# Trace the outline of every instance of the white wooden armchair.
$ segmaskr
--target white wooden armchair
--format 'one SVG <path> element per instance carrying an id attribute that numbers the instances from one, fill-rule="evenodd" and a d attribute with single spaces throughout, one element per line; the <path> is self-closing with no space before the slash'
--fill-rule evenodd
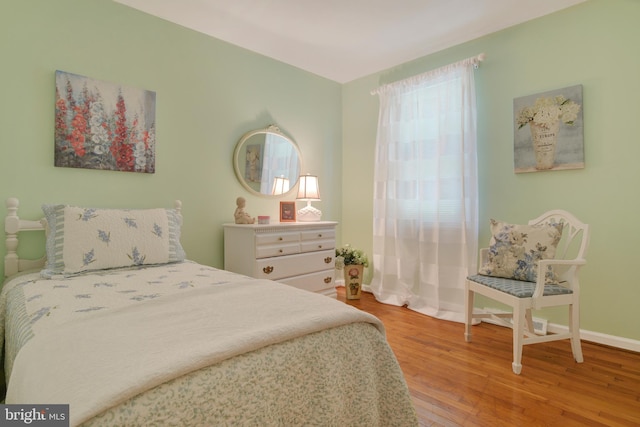
<path id="1" fill-rule="evenodd" d="M 579 363 L 583 361 L 580 338 L 579 315 L 579 289 L 578 270 L 586 263 L 585 256 L 589 241 L 589 226 L 583 223 L 566 211 L 552 210 L 528 222 L 528 226 L 516 226 L 492 221 L 493 235 L 490 248 L 480 249 L 480 274 L 467 277 L 465 288 L 465 340 L 470 343 L 473 319 L 491 318 L 498 323 L 513 329 L 513 361 L 512 366 L 514 373 L 520 374 L 522 367 L 522 350 L 524 345 L 566 339 L 570 339 L 574 358 Z M 551 334 L 540 336 L 535 334 L 531 311 L 546 307 L 568 305 L 569 315 L 569 331 L 565 333 Z M 510 306 L 513 312 L 486 313 L 474 311 L 474 297 L 476 293 Z M 535 235 L 546 236 L 548 242 L 534 242 Z M 505 258 L 505 247 L 512 251 L 509 259 Z M 562 223 L 561 231 L 554 230 L 558 223 Z M 513 253 L 520 255 L 519 259 L 513 260 Z M 528 241 L 526 249 L 522 244 Z M 545 255 L 552 255 L 547 260 Z"/>

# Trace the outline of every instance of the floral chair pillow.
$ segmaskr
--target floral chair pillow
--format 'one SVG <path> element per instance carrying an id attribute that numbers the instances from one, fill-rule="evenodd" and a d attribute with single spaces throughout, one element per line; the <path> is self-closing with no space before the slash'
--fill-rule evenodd
<path id="1" fill-rule="evenodd" d="M 491 237 L 487 263 L 480 268 L 479 274 L 531 282 L 535 282 L 537 278 L 538 260 L 554 258 L 557 246 L 562 236 L 563 223 L 544 223 L 532 225 L 517 225 L 496 221 L 491 219 Z M 550 266 L 545 275 L 545 283 L 557 283 L 557 278 Z"/>

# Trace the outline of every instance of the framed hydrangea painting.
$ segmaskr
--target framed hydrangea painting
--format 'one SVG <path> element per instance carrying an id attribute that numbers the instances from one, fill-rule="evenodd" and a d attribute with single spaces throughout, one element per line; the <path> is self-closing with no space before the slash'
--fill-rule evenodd
<path id="1" fill-rule="evenodd" d="M 56 71 L 55 120 L 55 149 L 54 162 L 55 166 L 132 172 L 155 173 L 155 127 L 156 94 L 152 91 L 124 86 L 62 71 Z"/>
<path id="2" fill-rule="evenodd" d="M 561 89 L 518 98 L 514 99 L 514 169 L 516 173 L 584 168 L 583 113 L 582 84 Z"/>

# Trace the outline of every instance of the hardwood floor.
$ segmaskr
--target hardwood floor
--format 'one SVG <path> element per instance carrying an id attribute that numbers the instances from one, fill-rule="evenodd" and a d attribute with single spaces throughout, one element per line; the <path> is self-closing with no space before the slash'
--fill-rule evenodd
<path id="1" fill-rule="evenodd" d="M 344 288 L 338 288 L 338 299 L 375 315 L 385 323 L 388 340 L 401 366 L 411 393 L 421 426 L 640 426 L 640 354 L 583 341 L 584 363 L 578 364 L 573 360 L 569 340 L 525 346 L 523 353 L 523 367 L 521 375 L 514 375 L 511 369 L 512 353 L 510 329 L 486 323 L 473 327 L 473 343 L 464 342 L 464 324 L 434 319 L 405 308 L 378 303 L 371 294 L 363 293 L 361 300 L 345 301 Z"/>

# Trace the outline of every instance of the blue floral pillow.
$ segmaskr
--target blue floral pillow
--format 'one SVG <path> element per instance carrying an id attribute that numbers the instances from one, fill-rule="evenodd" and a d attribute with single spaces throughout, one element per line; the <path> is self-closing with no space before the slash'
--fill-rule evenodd
<path id="1" fill-rule="evenodd" d="M 479 274 L 532 282 L 537 281 L 538 260 L 554 258 L 557 246 L 562 236 L 563 223 L 544 223 L 533 225 L 517 225 L 496 221 L 491 219 L 491 237 L 487 263 L 480 268 Z M 557 279 L 550 266 L 549 270 L 545 272 L 545 283 L 557 283 Z"/>
<path id="2" fill-rule="evenodd" d="M 132 210 L 86 208 L 65 205 L 43 205 L 42 209 L 48 224 L 49 232 L 46 242 L 47 263 L 41 273 L 45 278 L 57 275 L 71 275 L 88 271 L 152 264 L 163 264 L 185 260 L 185 254 L 180 242 L 180 220 L 176 211 L 172 209 L 154 209 Z"/>

